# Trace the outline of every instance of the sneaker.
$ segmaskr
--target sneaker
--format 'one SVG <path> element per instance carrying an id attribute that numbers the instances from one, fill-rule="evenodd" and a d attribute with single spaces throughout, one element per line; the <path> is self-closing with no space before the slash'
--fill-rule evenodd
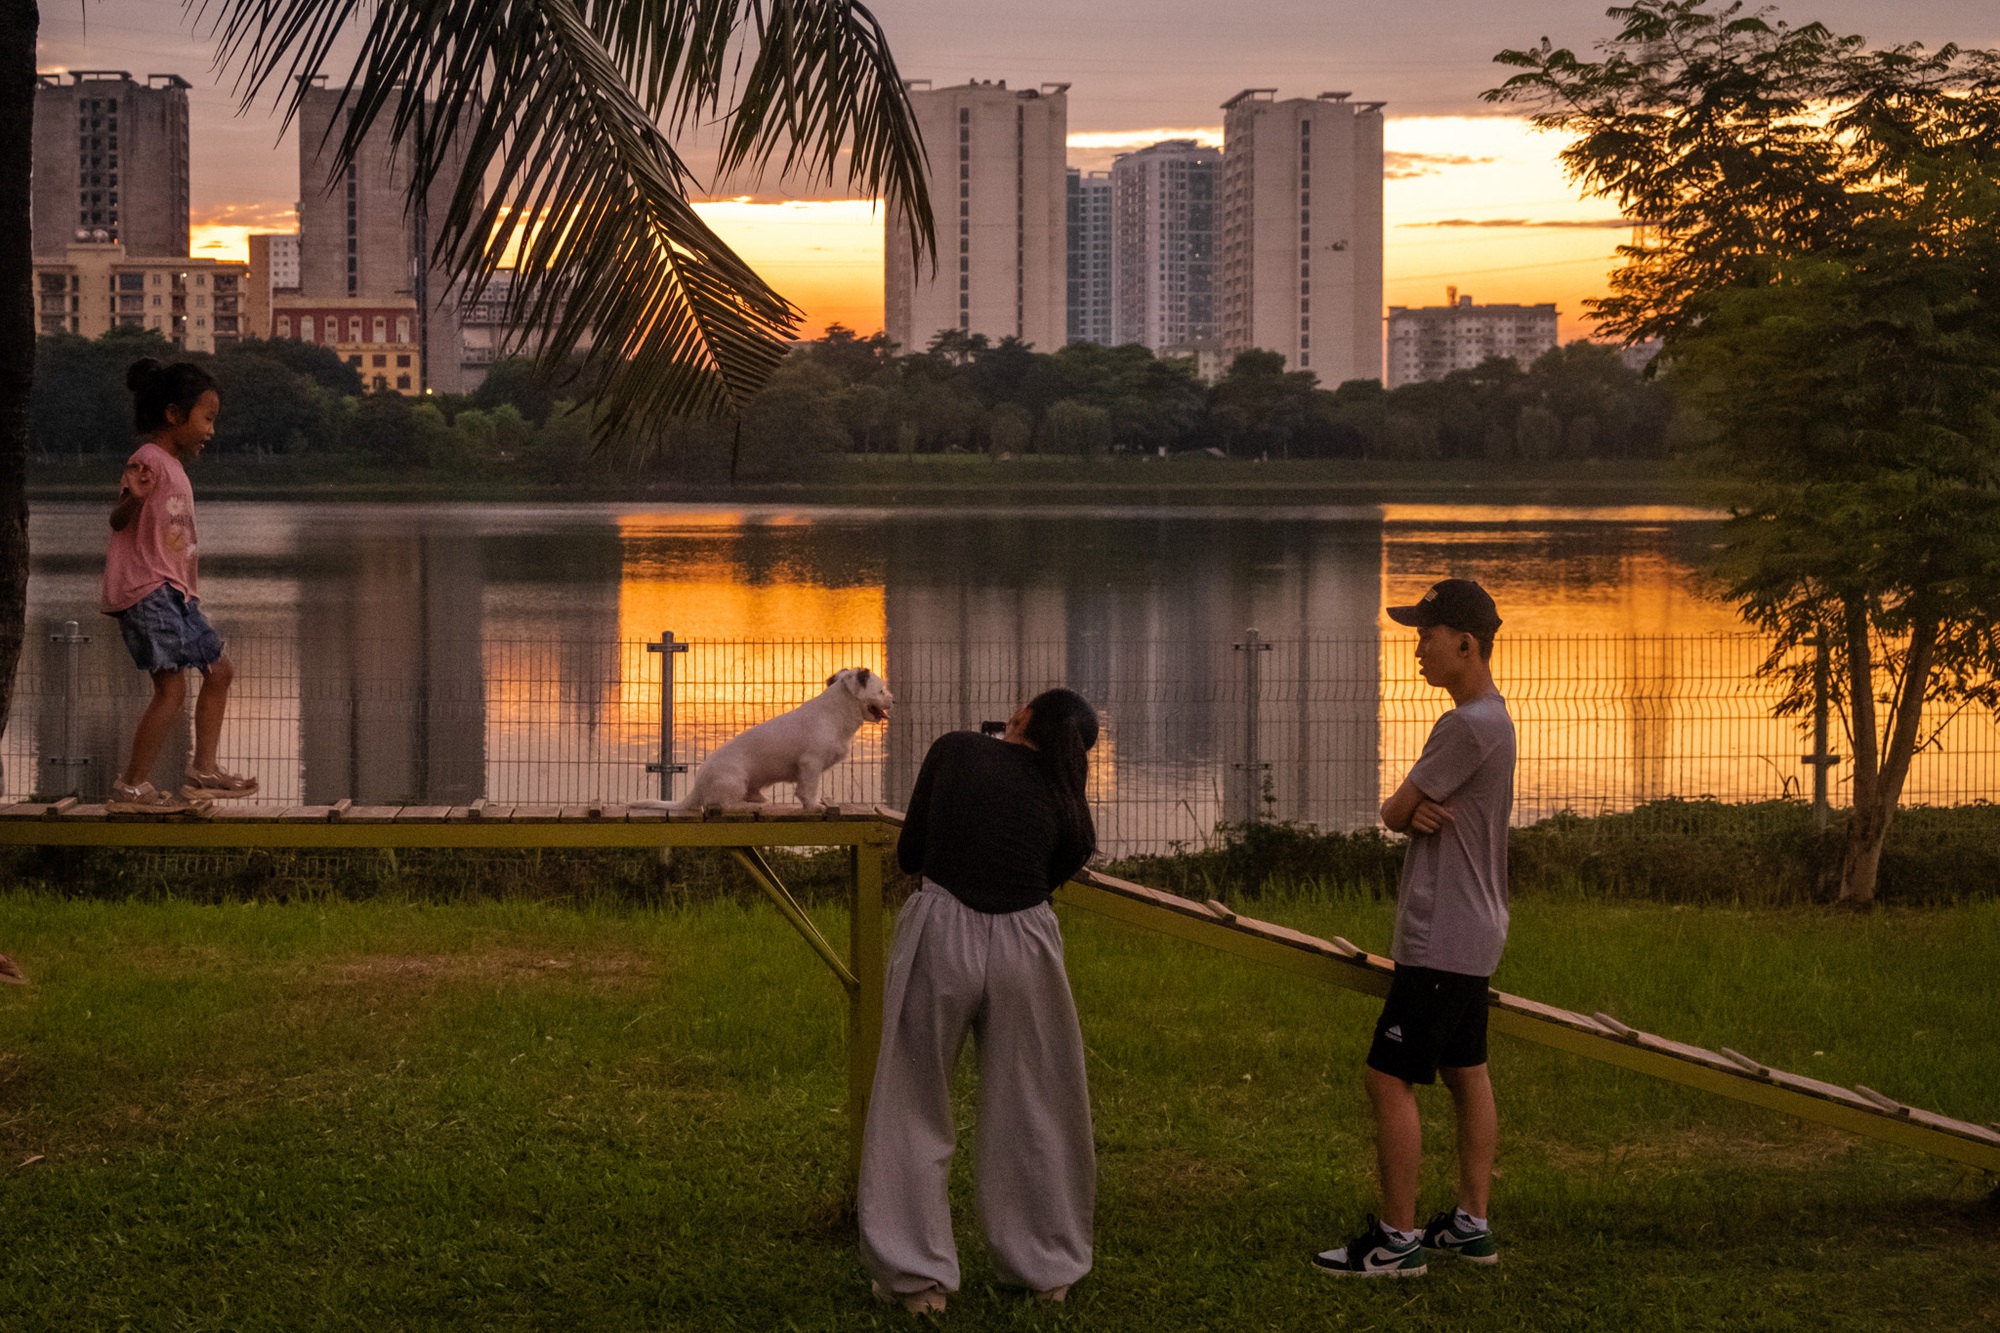
<path id="1" fill-rule="evenodd" d="M 1421 1241 L 1424 1248 L 1457 1255 L 1472 1263 L 1490 1265 L 1499 1263 L 1497 1248 L 1489 1228 L 1477 1227 L 1467 1221 L 1456 1209 L 1437 1215 L 1423 1230 Z"/>
<path id="2" fill-rule="evenodd" d="M 142 782 L 135 787 L 114 781 L 105 809 L 110 813 L 163 815 L 185 813 L 193 808 L 189 801 L 178 795 L 157 790 L 150 782 Z"/>
<path id="3" fill-rule="evenodd" d="M 198 772 L 191 769 L 186 772 L 181 790 L 183 795 L 191 799 L 242 799 L 256 794 L 258 790 L 257 778 L 232 774 L 218 768 L 208 772 Z"/>
<path id="4" fill-rule="evenodd" d="M 1064 1284 L 1059 1286 L 1046 1289 L 1039 1289 L 1034 1292 L 1035 1298 L 1039 1303 L 1064 1303 L 1071 1289 L 1071 1284 Z"/>
<path id="5" fill-rule="evenodd" d="M 1371 1278 L 1410 1278 L 1427 1274 L 1427 1265 L 1421 1237 L 1405 1243 L 1390 1236 L 1375 1216 L 1370 1215 L 1364 1232 L 1344 1247 L 1316 1254 L 1311 1261 L 1318 1270 L 1331 1276 Z"/>
<path id="6" fill-rule="evenodd" d="M 942 1316 L 946 1309 L 946 1293 L 934 1285 L 917 1292 L 899 1295 L 888 1290 L 878 1281 L 871 1281 L 871 1291 L 876 1300 L 885 1304 L 899 1304 L 912 1316 Z"/>

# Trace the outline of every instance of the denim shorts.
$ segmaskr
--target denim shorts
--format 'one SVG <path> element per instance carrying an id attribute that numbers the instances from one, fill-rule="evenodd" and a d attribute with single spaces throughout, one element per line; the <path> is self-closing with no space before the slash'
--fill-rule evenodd
<path id="1" fill-rule="evenodd" d="M 197 602 L 190 602 L 179 589 L 164 584 L 127 609 L 115 613 L 124 642 L 136 666 L 150 673 L 197 669 L 205 674 L 224 652 L 223 640 L 201 613 Z"/>

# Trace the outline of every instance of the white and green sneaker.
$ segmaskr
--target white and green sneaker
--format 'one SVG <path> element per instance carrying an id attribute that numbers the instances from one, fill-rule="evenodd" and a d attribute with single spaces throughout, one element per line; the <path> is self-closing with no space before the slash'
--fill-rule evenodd
<path id="1" fill-rule="evenodd" d="M 1472 1263 L 1492 1266 L 1500 1261 L 1490 1229 L 1470 1222 L 1458 1209 L 1437 1215 L 1422 1231 L 1421 1243 L 1424 1248 L 1456 1255 Z"/>
<path id="2" fill-rule="evenodd" d="M 1427 1264 L 1421 1236 L 1404 1242 L 1391 1235 L 1374 1215 L 1369 1215 L 1365 1231 L 1344 1247 L 1316 1254 L 1311 1261 L 1320 1272 L 1339 1277 L 1384 1278 L 1413 1278 L 1427 1274 Z"/>

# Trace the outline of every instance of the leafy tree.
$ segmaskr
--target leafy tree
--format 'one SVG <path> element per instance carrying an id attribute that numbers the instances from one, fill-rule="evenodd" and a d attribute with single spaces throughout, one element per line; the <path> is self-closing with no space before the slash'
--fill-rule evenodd
<path id="1" fill-rule="evenodd" d="M 1051 450 L 1056 453 L 1091 456 L 1107 453 L 1113 438 L 1113 427 L 1110 414 L 1104 409 L 1075 399 L 1063 399 L 1052 405 L 1047 414 Z"/>
<path id="2" fill-rule="evenodd" d="M 1560 439 L 1556 456 L 1642 458 L 1662 456 L 1667 444 L 1667 427 L 1672 419 L 1672 391 L 1663 380 L 1650 380 L 1628 369 L 1614 347 L 1578 340 L 1543 354 L 1530 366 L 1523 388 L 1530 402 L 1553 417 Z"/>
<path id="3" fill-rule="evenodd" d="M 1700 463 L 1731 514 L 1718 567 L 1743 615 L 1772 639 L 1765 670 L 1786 683 L 1785 713 L 1809 708 L 1813 673 L 1799 650 L 1817 638 L 1829 642 L 1852 756 L 1853 787 L 1839 895 L 1849 905 L 1873 901 L 1879 858 L 1913 757 L 1923 743 L 1926 704 L 2000 704 L 2000 56 L 1997 52 L 1901 45 L 1877 48 L 1814 23 L 1796 28 L 1713 0 L 1643 0 L 1612 12 L 1624 25 L 1593 62 L 1548 44 L 1498 57 L 1523 71 L 1487 96 L 1539 107 L 1536 124 L 1576 135 L 1563 157 L 1574 178 L 1648 224 L 1595 310 L 1605 328 L 1630 339 L 1656 335 L 1707 436 Z"/>
<path id="4" fill-rule="evenodd" d="M 306 376 L 290 369 L 279 359 L 250 354 L 231 353 L 214 357 L 207 367 L 216 377 L 223 406 L 210 447 L 217 454 L 291 454 L 331 451 L 338 443 L 341 417 L 335 397 Z"/>
<path id="5" fill-rule="evenodd" d="M 556 401 L 556 389 L 546 372 L 529 358 L 509 357 L 495 362 L 488 370 L 483 380 L 470 396 L 471 405 L 489 411 L 504 405 L 512 406 L 524 419 L 540 424 L 548 418 Z"/>
<path id="6" fill-rule="evenodd" d="M 561 369 L 581 350 L 601 392 L 600 431 L 647 430 L 685 413 L 742 414 L 784 356 L 798 313 L 702 222 L 689 197 L 693 178 L 669 137 L 704 125 L 720 144 L 718 175 L 777 168 L 819 182 L 841 174 L 908 220 L 917 252 L 934 253 L 922 148 L 904 84 L 876 18 L 855 0 L 541 0 L 513 6 L 474 0 L 218 0 L 203 11 L 249 107 L 271 91 L 291 114 L 323 73 L 346 91 L 347 118 L 330 170 L 342 175 L 378 123 L 387 126 L 417 199 L 444 185 L 451 202 L 433 216 L 436 258 L 453 282 L 479 293 L 504 259 L 515 265 L 506 311 L 509 324 L 535 335 L 544 367 Z M 38 10 L 30 0 L 0 6 L 0 252 L 0 719 L 8 714 L 23 636 L 28 557 L 25 469 L 35 332 L 30 213 Z"/>
<path id="7" fill-rule="evenodd" d="M 829 325 L 820 339 L 815 340 L 802 350 L 847 386 L 873 382 L 893 372 L 894 348 L 884 331 L 864 339 L 845 326 L 836 322 Z"/>
<path id="8" fill-rule="evenodd" d="M 399 393 L 369 393 L 348 401 L 351 406 L 342 421 L 342 446 L 378 466 L 407 468 L 428 461 L 428 449 L 418 446 L 413 400 Z M 425 404 L 434 413 L 438 412 L 434 405 Z"/>
<path id="9" fill-rule="evenodd" d="M 247 339 L 219 353 L 218 361 L 240 357 L 257 357 L 274 362 L 310 380 L 329 393 L 344 397 L 352 397 L 364 391 L 361 373 L 336 351 L 323 345 L 288 338 L 267 340 Z"/>
<path id="10" fill-rule="evenodd" d="M 1286 371 L 1283 355 L 1270 351 L 1252 350 L 1239 353 L 1214 388 L 1211 396 L 1211 422 L 1219 446 L 1232 455 L 1290 458 L 1293 442 L 1308 418 L 1316 377 L 1309 371 Z"/>
<path id="11" fill-rule="evenodd" d="M 130 398 L 125 386 L 125 375 L 132 362 L 148 355 L 163 360 L 173 357 L 176 350 L 153 330 L 115 329 L 95 340 L 72 335 L 53 335 L 40 339 L 35 346 L 35 380 L 30 402 L 30 430 L 35 450 L 43 454 L 93 455 L 108 454 L 123 456 L 133 448 L 135 431 Z"/>
<path id="12" fill-rule="evenodd" d="M 1032 439 L 1034 419 L 1026 408 L 1015 402 L 1000 402 L 987 414 L 985 425 L 988 449 L 993 454 L 1019 455 L 1027 452 Z"/>
<path id="13" fill-rule="evenodd" d="M 1023 382 L 1022 399 L 1031 410 L 1044 411 L 1061 398 L 1094 406 L 1108 414 L 1114 435 L 1110 446 L 1121 450 L 1149 452 L 1162 445 L 1171 449 L 1181 447 L 1200 423 L 1208 396 L 1187 362 L 1158 359 L 1142 345 L 1134 344 L 1108 348 L 1092 344 L 1075 344 L 1046 359 Z"/>

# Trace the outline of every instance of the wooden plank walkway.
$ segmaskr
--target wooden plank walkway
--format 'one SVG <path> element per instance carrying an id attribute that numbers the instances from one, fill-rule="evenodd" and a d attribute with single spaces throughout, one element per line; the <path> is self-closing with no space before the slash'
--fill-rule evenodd
<path id="1" fill-rule="evenodd" d="M 0 807 L 0 844 L 219 849 L 234 847 L 309 849 L 370 848 L 534 848 L 605 849 L 680 846 L 732 847 L 881 845 L 895 841 L 896 829 L 878 805 L 831 805 L 810 813 L 793 806 L 722 806 L 686 811 L 612 804 L 508 805 L 480 801 L 468 806 L 367 806 L 350 803 L 282 808 L 241 803 L 170 816 L 117 814 L 70 799 L 53 803 L 22 803 Z"/>
<path id="2" fill-rule="evenodd" d="M 878 805 L 829 806 L 812 812 L 772 804 L 685 811 L 611 805 L 356 806 L 349 802 L 286 809 L 220 806 L 188 816 L 121 816 L 72 800 L 0 807 L 0 844 L 186 848 L 477 848 L 844 847 L 852 849 L 851 937 L 844 961 L 806 924 L 801 930 L 850 994 L 850 1116 L 856 1150 L 879 1040 L 885 961 L 882 933 L 882 855 L 899 834 L 902 812 Z M 1909 1106 L 1868 1087 L 1847 1088 L 1775 1069 L 1729 1048 L 1713 1051 L 1631 1028 L 1608 1013 L 1585 1015 L 1494 990 L 1489 996 L 1494 1031 L 2000 1174 L 2000 1125 L 1980 1125 Z M 1220 902 L 1201 903 L 1085 869 L 1056 895 L 1063 904 L 1364 993 L 1386 995 L 1395 964 L 1337 937 L 1327 940 L 1239 914 Z M 790 896 L 754 855 L 748 869 L 783 912 Z"/>

